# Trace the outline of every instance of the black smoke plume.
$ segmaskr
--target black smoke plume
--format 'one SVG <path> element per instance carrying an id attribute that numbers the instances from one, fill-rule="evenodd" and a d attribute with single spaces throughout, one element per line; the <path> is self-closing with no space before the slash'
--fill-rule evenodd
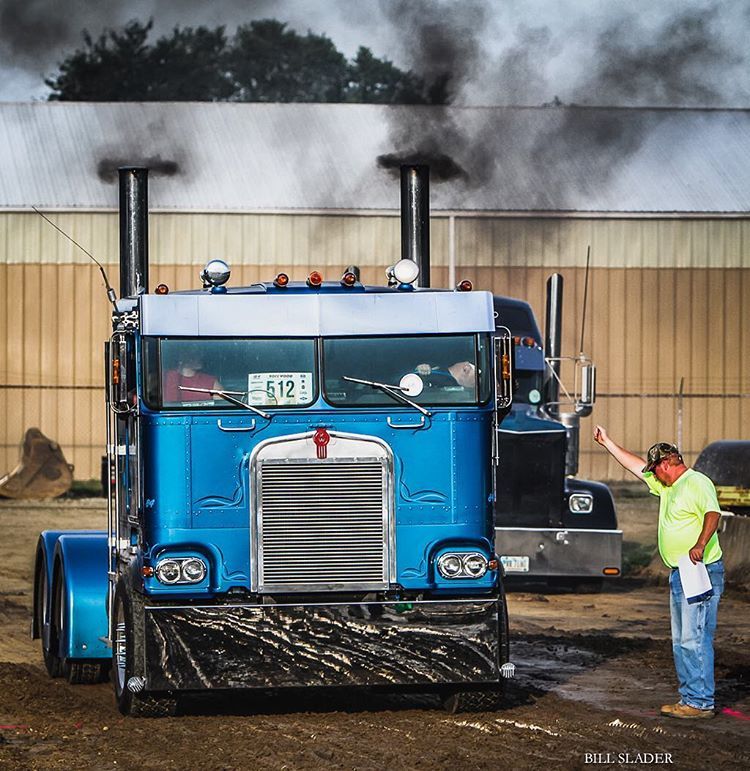
<path id="1" fill-rule="evenodd" d="M 427 109 L 391 110 L 390 139 L 395 151 L 378 156 L 378 165 L 398 177 L 400 165 L 416 163 L 431 165 L 431 180 L 437 183 L 457 178 L 469 183 L 472 176 L 466 164 L 468 138 L 455 122 L 447 106 L 476 74 L 481 51 L 478 35 L 486 19 L 487 3 L 479 0 L 466 0 L 458 5 L 430 0 L 400 0 L 381 3 L 381 7 L 401 45 L 407 65 L 427 83 L 432 102 L 442 106 Z"/>
<path id="2" fill-rule="evenodd" d="M 587 73 L 568 73 L 557 84 L 546 80 L 545 66 L 561 49 L 560 38 L 550 26 L 517 26 L 514 39 L 495 57 L 480 44 L 494 7 L 490 1 L 455 4 L 421 1 L 390 3 L 383 9 L 401 43 L 412 70 L 429 82 L 445 82 L 447 94 L 454 103 L 464 102 L 464 91 L 478 74 L 497 84 L 494 92 L 512 96 L 514 104 L 529 104 L 523 93 L 524 84 L 536 94 L 546 87 L 548 94 L 545 105 L 551 113 L 520 117 L 518 111 L 488 110 L 485 116 L 470 120 L 447 107 L 433 108 L 425 115 L 418 109 L 389 111 L 391 150 L 378 158 L 378 165 L 392 170 L 400 160 L 415 158 L 427 164 L 432 156 L 449 172 L 433 175 L 436 181 L 451 179 L 471 188 L 512 177 L 537 188 L 542 178 L 546 189 L 538 191 L 540 207 L 570 199 L 616 174 L 624 161 L 639 149 L 648 135 L 669 112 L 625 110 L 621 107 L 718 106 L 726 99 L 726 73 L 743 61 L 722 31 L 721 6 L 676 6 L 674 15 L 648 29 L 635 14 L 619 14 L 590 40 L 591 65 Z M 614 109 L 585 109 L 589 106 L 610 106 Z M 567 105 L 553 95 L 566 94 Z"/>
<path id="3" fill-rule="evenodd" d="M 118 178 L 118 168 L 125 166 L 147 167 L 151 175 L 160 176 L 173 176 L 180 173 L 180 166 L 176 161 L 164 159 L 157 155 L 148 157 L 133 155 L 125 157 L 107 157 L 100 160 L 97 165 L 97 176 L 106 183 L 115 183 Z"/>

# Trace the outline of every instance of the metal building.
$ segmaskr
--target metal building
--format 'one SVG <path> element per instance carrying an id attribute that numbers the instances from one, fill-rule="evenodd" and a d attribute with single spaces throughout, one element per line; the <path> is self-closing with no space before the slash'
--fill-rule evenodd
<path id="1" fill-rule="evenodd" d="M 108 267 L 111 282 L 117 287 L 117 165 L 136 163 L 151 166 L 151 281 L 179 289 L 198 286 L 198 270 L 209 257 L 223 257 L 233 265 L 233 283 L 271 279 L 280 268 L 301 279 L 314 267 L 332 279 L 350 263 L 360 264 L 364 281 L 380 283 L 399 251 L 398 182 L 389 167 L 402 155 L 429 151 L 434 157 L 432 191 L 432 285 L 448 287 L 466 276 L 479 288 L 530 300 L 542 320 L 544 283 L 549 272 L 560 271 L 566 279 L 564 353 L 579 351 L 586 251 L 591 245 L 592 265 L 584 346 L 598 364 L 599 397 L 593 418 L 584 422 L 580 473 L 598 478 L 619 478 L 621 472 L 586 436 L 588 424 L 603 422 L 618 441 L 641 451 L 658 439 L 681 439 L 689 462 L 710 440 L 750 436 L 750 226 L 750 111 L 576 108 L 448 108 L 351 105 L 33 103 L 0 106 L 0 473 L 13 468 L 24 429 L 35 425 L 61 443 L 79 478 L 97 477 L 104 439 L 102 350 L 109 308 L 98 269 L 30 207 L 37 207 Z"/>

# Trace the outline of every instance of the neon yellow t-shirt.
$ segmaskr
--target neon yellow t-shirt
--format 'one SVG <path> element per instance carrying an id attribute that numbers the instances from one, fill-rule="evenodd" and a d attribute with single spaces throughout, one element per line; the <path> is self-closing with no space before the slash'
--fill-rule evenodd
<path id="1" fill-rule="evenodd" d="M 721 512 L 713 482 L 706 475 L 689 468 L 670 486 L 662 484 L 650 471 L 643 475 L 651 493 L 661 498 L 658 525 L 658 547 L 662 559 L 668 567 L 676 568 L 680 557 L 688 553 L 696 543 L 701 533 L 706 512 L 710 511 Z M 716 532 L 708 542 L 704 551 L 703 562 L 709 565 L 723 556 Z"/>

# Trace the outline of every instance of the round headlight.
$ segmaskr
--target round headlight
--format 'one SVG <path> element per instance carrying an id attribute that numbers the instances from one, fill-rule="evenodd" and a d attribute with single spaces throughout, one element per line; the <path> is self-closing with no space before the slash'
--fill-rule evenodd
<path id="1" fill-rule="evenodd" d="M 180 566 L 178 562 L 174 560 L 164 560 L 157 565 L 156 570 L 156 576 L 161 583 L 170 584 L 174 584 L 179 580 L 181 575 Z"/>
<path id="2" fill-rule="evenodd" d="M 182 573 L 185 580 L 195 584 L 202 581 L 206 574 L 206 566 L 202 561 L 196 558 L 191 558 L 182 563 Z"/>
<path id="3" fill-rule="evenodd" d="M 466 573 L 470 576 L 476 578 L 482 577 L 487 572 L 487 561 L 483 555 L 477 553 L 466 555 L 463 560 L 463 565 Z"/>
<path id="4" fill-rule="evenodd" d="M 438 559 L 438 572 L 445 578 L 453 578 L 459 576 L 462 571 L 462 563 L 460 558 L 454 554 L 445 554 Z"/>

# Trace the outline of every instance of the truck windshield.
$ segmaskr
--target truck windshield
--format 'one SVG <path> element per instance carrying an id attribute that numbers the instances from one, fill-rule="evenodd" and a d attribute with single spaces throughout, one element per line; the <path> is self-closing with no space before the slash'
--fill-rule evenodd
<path id="1" fill-rule="evenodd" d="M 373 338 L 345 338 L 327 339 L 323 341 L 324 396 L 332 404 L 343 407 L 399 405 L 399 401 L 382 389 L 362 383 L 351 382 L 345 378 L 352 378 L 397 386 L 404 375 L 414 373 L 420 376 L 424 384 L 422 393 L 408 397 L 420 405 L 464 405 L 485 403 L 489 398 L 491 378 L 490 371 L 489 338 L 482 335 L 438 336 Z"/>
<path id="2" fill-rule="evenodd" d="M 242 407 L 210 393 L 211 390 L 222 390 L 241 402 L 259 407 L 296 407 L 310 405 L 317 397 L 315 341 L 311 339 L 227 339 L 144 338 L 144 392 L 147 404 L 154 409 L 182 409 L 215 407 L 223 409 L 242 409 Z"/>

